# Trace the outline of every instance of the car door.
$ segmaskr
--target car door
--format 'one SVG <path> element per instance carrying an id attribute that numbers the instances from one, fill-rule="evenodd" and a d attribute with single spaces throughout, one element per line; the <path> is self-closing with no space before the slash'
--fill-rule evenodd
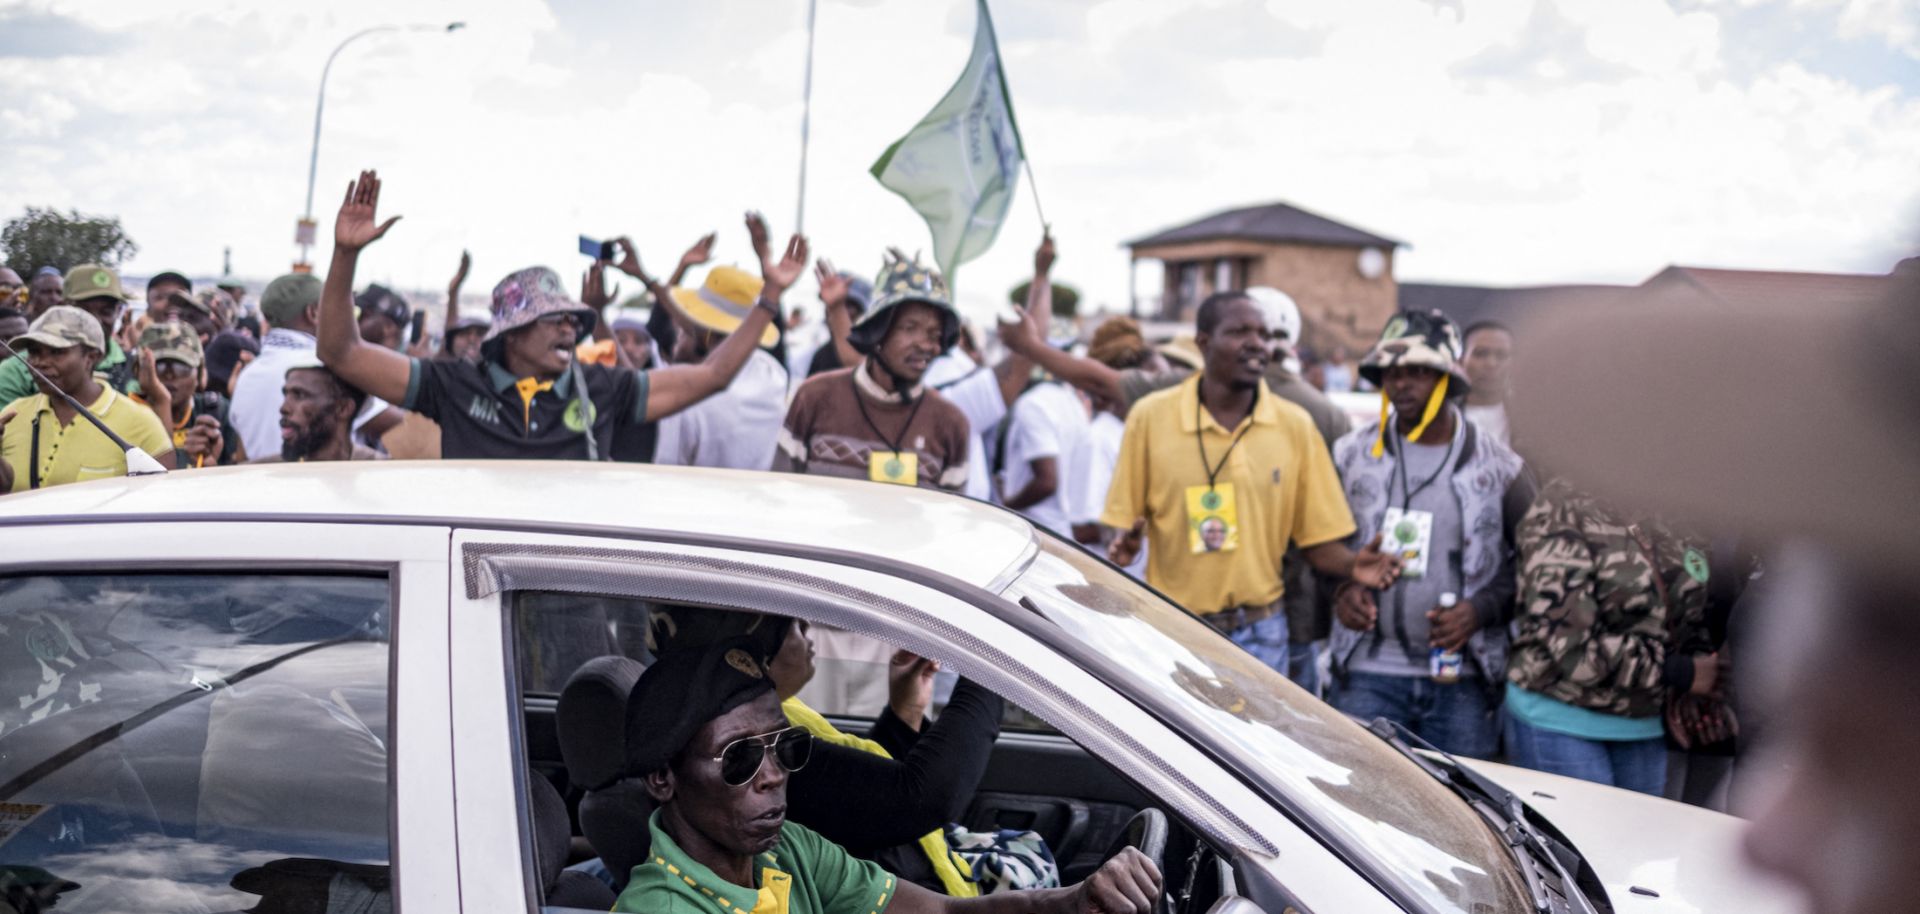
<path id="1" fill-rule="evenodd" d="M 1378 895 L 1358 876 L 1187 741 L 1035 638 L 976 605 L 998 597 L 932 572 L 919 575 L 866 565 L 858 556 L 806 555 L 706 542 L 665 542 L 479 530 L 457 530 L 454 537 L 452 656 L 455 747 L 463 890 L 469 898 L 520 896 L 531 911 L 544 904 L 526 802 L 528 727 L 520 700 L 512 615 L 516 600 L 528 594 L 557 593 L 770 610 L 879 639 L 928 656 L 951 658 L 949 667 L 1041 716 L 1134 791 L 1133 802 L 1150 801 L 1247 866 L 1268 868 L 1284 857 L 1294 878 L 1322 897 L 1347 897 L 1358 910 L 1376 910 Z"/>
<path id="2" fill-rule="evenodd" d="M 144 908 L 207 912 L 290 905 L 399 905 L 409 910 L 451 910 L 459 904 L 452 822 L 446 662 L 446 528 L 387 525 L 156 521 L 11 527 L 0 567 L 0 676 L 23 700 L 0 714 L 0 838 L 9 862 L 47 877 L 21 889 L 36 905 L 89 910 Z"/>

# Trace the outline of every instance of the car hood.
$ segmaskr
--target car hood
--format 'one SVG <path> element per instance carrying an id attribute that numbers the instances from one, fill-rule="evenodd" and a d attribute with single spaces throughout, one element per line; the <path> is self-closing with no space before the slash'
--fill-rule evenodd
<path id="1" fill-rule="evenodd" d="M 1591 863 L 1618 912 L 1637 914 L 1797 914 L 1805 910 L 1796 891 L 1754 869 L 1741 855 L 1740 836 L 1747 823 L 1734 817 L 1664 799 L 1536 771 L 1471 760 L 1461 760 L 1513 792 L 1557 827 Z M 1632 891 L 1637 888 L 1658 896 Z"/>

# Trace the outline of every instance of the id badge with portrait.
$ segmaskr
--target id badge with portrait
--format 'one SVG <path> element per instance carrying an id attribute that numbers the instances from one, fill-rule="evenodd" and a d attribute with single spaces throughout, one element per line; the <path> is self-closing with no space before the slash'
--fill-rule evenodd
<path id="1" fill-rule="evenodd" d="M 908 486 L 916 486 L 918 481 L 917 466 L 917 453 L 909 452 L 880 451 L 875 450 L 870 453 L 869 468 L 869 477 L 871 481 Z"/>
<path id="2" fill-rule="evenodd" d="M 1381 552 L 1399 556 L 1402 561 L 1401 576 L 1410 579 L 1422 578 L 1428 566 L 1434 516 L 1432 512 L 1421 510 L 1406 510 L 1388 506 L 1383 519 Z"/>
<path id="3" fill-rule="evenodd" d="M 1190 486 L 1185 490 L 1190 549 L 1193 554 L 1235 551 L 1238 545 L 1237 511 L 1233 484 L 1228 483 L 1211 486 Z"/>

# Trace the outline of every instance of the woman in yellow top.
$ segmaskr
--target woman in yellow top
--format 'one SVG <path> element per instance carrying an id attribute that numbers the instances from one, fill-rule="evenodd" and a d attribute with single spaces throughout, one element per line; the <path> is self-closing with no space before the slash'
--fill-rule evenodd
<path id="1" fill-rule="evenodd" d="M 814 675 L 813 649 L 804 620 L 671 606 L 655 611 L 652 646 L 656 654 L 692 648 L 743 633 L 758 639 L 788 721 L 815 734 L 813 758 L 789 780 L 787 817 L 916 884 L 958 898 L 979 894 L 967 865 L 949 846 L 943 828 L 963 815 L 983 776 L 999 727 L 1003 705 L 1000 697 L 962 678 L 938 720 L 928 725 L 925 719 L 934 664 L 905 652 L 896 653 L 890 672 L 890 700 L 865 738 L 841 731 L 794 696 Z"/>

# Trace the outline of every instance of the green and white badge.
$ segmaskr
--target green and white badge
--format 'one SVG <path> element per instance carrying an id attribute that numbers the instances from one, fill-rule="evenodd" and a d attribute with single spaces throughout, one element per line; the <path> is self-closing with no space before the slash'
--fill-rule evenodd
<path id="1" fill-rule="evenodd" d="M 1402 558 L 1401 577 L 1413 579 L 1422 578 L 1427 568 L 1434 519 L 1432 512 L 1421 510 L 1405 510 L 1394 507 L 1387 507 L 1383 521 L 1381 551 Z"/>

